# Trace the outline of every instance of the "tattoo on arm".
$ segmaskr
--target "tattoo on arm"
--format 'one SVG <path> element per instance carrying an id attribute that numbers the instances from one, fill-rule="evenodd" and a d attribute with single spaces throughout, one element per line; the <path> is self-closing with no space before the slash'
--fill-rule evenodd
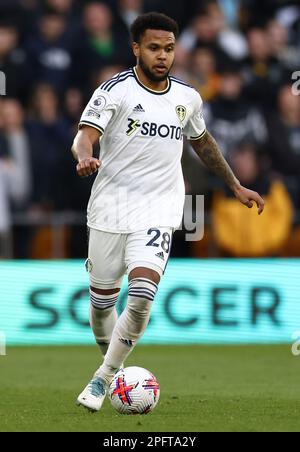
<path id="1" fill-rule="evenodd" d="M 207 167 L 209 169 L 214 172 L 217 176 L 221 177 L 230 188 L 233 188 L 239 183 L 233 172 L 223 156 L 216 141 L 207 130 L 203 137 L 202 136 L 199 140 L 191 141 L 190 142 L 195 151 Z"/>

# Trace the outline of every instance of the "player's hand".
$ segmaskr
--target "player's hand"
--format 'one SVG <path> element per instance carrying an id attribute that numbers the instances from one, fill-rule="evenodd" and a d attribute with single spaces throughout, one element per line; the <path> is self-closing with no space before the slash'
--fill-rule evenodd
<path id="1" fill-rule="evenodd" d="M 91 157 L 82 159 L 78 164 L 77 163 L 76 169 L 78 176 L 83 177 L 87 177 L 98 171 L 101 165 L 101 163 L 98 159 Z"/>
<path id="2" fill-rule="evenodd" d="M 259 215 L 263 212 L 265 204 L 265 203 L 261 196 L 256 192 L 248 189 L 240 185 L 239 187 L 234 190 L 234 193 L 236 197 L 241 203 L 245 205 L 249 208 L 253 208 L 253 202 L 255 202 L 257 206 Z"/>

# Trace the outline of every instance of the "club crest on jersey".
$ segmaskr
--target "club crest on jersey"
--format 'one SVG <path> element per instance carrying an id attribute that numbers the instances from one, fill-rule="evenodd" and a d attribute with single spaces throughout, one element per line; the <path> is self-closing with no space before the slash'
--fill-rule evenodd
<path id="1" fill-rule="evenodd" d="M 178 105 L 176 108 L 176 112 L 181 122 L 183 122 L 186 117 L 187 111 L 185 107 L 181 105 Z"/>
<path id="2" fill-rule="evenodd" d="M 91 107 L 97 111 L 101 111 L 105 108 L 106 104 L 106 100 L 104 96 L 98 96 L 97 98 L 92 101 L 92 103 Z"/>

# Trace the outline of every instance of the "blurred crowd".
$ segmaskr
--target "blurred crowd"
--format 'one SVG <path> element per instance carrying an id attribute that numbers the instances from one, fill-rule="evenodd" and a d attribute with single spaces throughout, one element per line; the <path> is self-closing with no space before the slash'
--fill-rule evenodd
<path id="1" fill-rule="evenodd" d="M 60 219 L 72 212 L 84 213 L 93 179 L 77 179 L 70 149 L 82 110 L 93 91 L 104 81 L 135 63 L 131 52 L 129 27 L 139 14 L 155 10 L 166 13 L 178 21 L 181 30 L 173 74 L 195 87 L 200 93 L 205 103 L 205 116 L 208 128 L 217 140 L 226 158 L 243 184 L 261 193 L 267 201 L 265 214 L 261 217 L 238 203 L 222 183 L 205 169 L 186 142 L 183 157 L 183 166 L 187 194 L 204 194 L 207 220 L 205 238 L 200 242 L 185 242 L 183 232 L 177 232 L 172 255 L 201 257 L 220 256 L 300 256 L 300 10 L 299 1 L 277 0 L 91 0 L 0 0 L 0 69 L 6 76 L 6 95 L 0 98 L 0 257 L 12 255 L 18 258 L 51 258 L 52 230 L 42 218 L 52 218 L 53 213 L 61 213 Z M 63 249 L 58 257 L 83 257 L 86 252 L 84 224 L 72 225 L 61 225 Z"/>

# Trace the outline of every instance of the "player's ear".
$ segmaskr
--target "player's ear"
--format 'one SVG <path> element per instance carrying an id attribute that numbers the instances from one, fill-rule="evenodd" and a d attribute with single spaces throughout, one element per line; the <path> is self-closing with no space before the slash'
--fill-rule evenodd
<path id="1" fill-rule="evenodd" d="M 133 42 L 132 45 L 133 52 L 136 58 L 139 58 L 140 54 L 140 47 L 139 43 L 135 42 Z"/>

